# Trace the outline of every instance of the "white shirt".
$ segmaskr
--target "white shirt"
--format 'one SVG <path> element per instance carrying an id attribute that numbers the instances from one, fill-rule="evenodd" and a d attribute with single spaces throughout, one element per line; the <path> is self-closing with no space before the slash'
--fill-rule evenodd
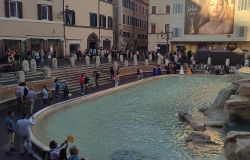
<path id="1" fill-rule="evenodd" d="M 22 135 L 28 135 L 30 130 L 31 130 L 31 125 L 32 127 L 35 123 L 35 121 L 31 121 L 31 120 L 24 118 L 26 119 L 21 119 L 17 121 L 17 128 L 16 126 L 17 130 L 17 134 L 18 133 Z"/>
<path id="2" fill-rule="evenodd" d="M 42 91 L 43 95 L 43 99 L 48 99 L 49 92 L 44 88 Z"/>
<path id="3" fill-rule="evenodd" d="M 36 94 L 35 91 L 31 90 L 28 92 L 28 98 L 30 102 L 34 102 L 36 98 Z"/>

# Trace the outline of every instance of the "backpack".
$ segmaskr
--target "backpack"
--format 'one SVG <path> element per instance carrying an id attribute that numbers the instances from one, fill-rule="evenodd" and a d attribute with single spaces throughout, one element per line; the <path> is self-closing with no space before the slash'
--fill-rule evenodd
<path id="1" fill-rule="evenodd" d="M 27 96 L 28 94 L 28 90 L 25 86 L 24 91 L 24 96 Z"/>
<path id="2" fill-rule="evenodd" d="M 84 84 L 88 84 L 89 80 L 89 78 L 87 77 L 85 77 L 84 82 Z"/>

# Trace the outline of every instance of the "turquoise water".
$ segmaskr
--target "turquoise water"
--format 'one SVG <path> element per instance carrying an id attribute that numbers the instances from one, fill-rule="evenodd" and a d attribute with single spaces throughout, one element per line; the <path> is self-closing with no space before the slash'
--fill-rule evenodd
<path id="1" fill-rule="evenodd" d="M 221 89 L 230 84 L 232 79 L 230 76 L 202 75 L 167 77 L 151 81 L 101 97 L 91 101 L 85 102 L 80 105 L 73 106 L 51 114 L 43 121 L 38 123 L 35 128 L 40 133 L 35 136 L 46 145 L 52 139 L 62 143 L 68 134 L 75 136 L 75 143 L 80 149 L 80 154 L 84 156 L 89 160 L 185 160 L 217 160 L 224 159 L 223 153 L 223 139 L 225 135 L 224 131 L 208 129 L 206 132 L 220 145 L 197 146 L 185 143 L 185 138 L 188 133 L 192 131 L 186 124 L 181 123 L 176 115 L 177 111 L 187 111 L 199 120 L 204 121 L 203 115 L 197 111 L 199 107 L 212 103 L 215 97 Z"/>

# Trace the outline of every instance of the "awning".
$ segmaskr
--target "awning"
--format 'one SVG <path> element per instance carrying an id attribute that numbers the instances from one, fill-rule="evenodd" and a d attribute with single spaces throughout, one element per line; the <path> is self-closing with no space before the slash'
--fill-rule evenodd
<path id="1" fill-rule="evenodd" d="M 231 52 L 233 52 L 239 54 L 243 54 L 244 53 L 240 48 L 236 48 L 236 49 Z"/>
<path id="2" fill-rule="evenodd" d="M 199 52 L 209 52 L 209 49 L 205 47 L 203 47 L 198 50 L 196 51 Z"/>
<path id="3" fill-rule="evenodd" d="M 224 48 L 220 46 L 212 50 L 212 52 L 230 52 Z"/>

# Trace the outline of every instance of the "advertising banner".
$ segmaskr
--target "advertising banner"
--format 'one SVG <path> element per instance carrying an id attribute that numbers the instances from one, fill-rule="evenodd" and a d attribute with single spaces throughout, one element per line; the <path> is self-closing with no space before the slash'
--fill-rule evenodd
<path id="1" fill-rule="evenodd" d="M 185 32 L 183 32 L 187 35 L 197 34 L 204 35 L 211 35 L 228 34 L 232 34 L 233 32 L 234 20 L 235 0 L 186 0 L 185 3 Z"/>

